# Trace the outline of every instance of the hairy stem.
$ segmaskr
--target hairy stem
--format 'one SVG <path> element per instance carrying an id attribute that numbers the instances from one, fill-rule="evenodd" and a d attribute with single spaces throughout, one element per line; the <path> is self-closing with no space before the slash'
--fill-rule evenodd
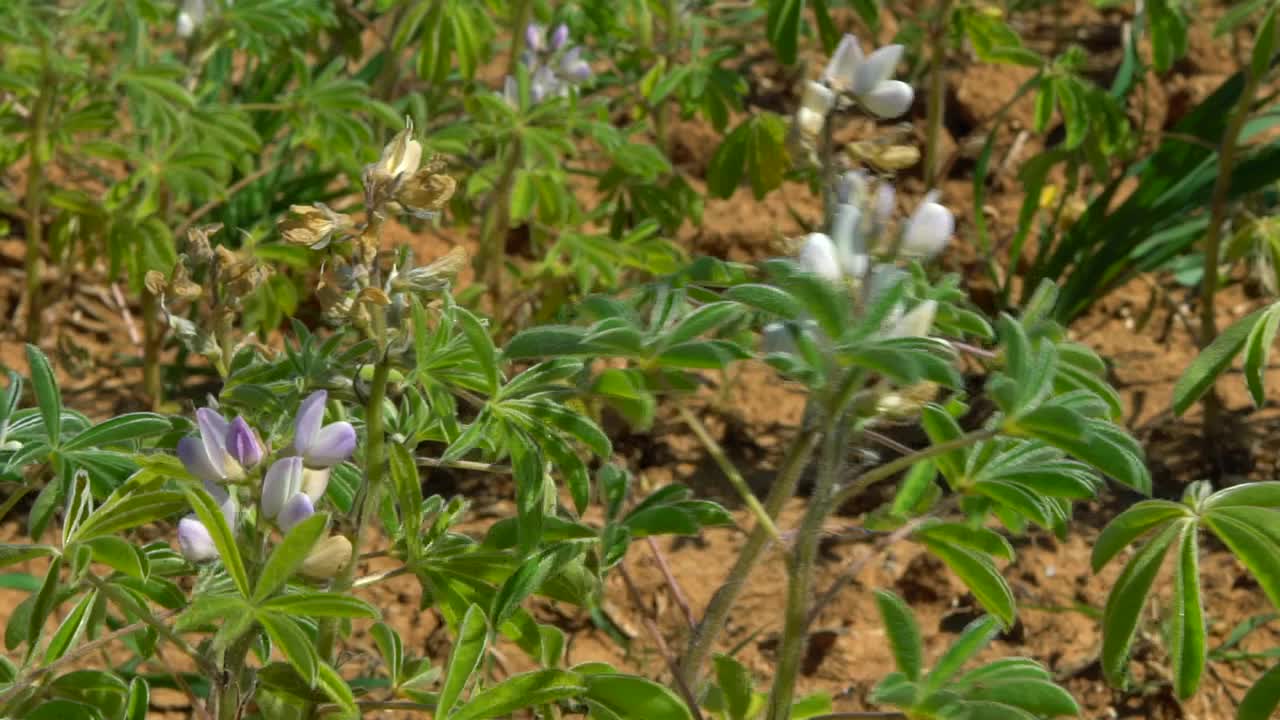
<path id="1" fill-rule="evenodd" d="M 807 626 L 808 610 L 813 588 L 813 575 L 822 525 L 831 508 L 830 500 L 843 467 L 844 452 L 851 428 L 841 419 L 837 419 L 836 428 L 824 435 L 818 478 L 797 535 L 790 568 L 784 624 L 774 682 L 770 693 L 768 715 L 768 720 L 788 720 L 802 660 L 807 644 Z"/>
<path id="2" fill-rule="evenodd" d="M 704 664 L 716 639 L 723 629 L 732 608 L 771 537 L 766 527 L 758 524 L 748 537 L 726 579 L 713 595 L 700 622 L 695 626 L 679 669 L 686 685 L 696 688 Z M 799 479 L 822 435 L 816 429 L 811 428 L 802 432 L 793 443 L 771 487 L 764 504 L 765 511 L 770 518 L 777 517 L 787 500 L 792 497 Z"/>
<path id="3" fill-rule="evenodd" d="M 1254 97 L 1261 79 L 1260 75 L 1246 68 L 1247 78 L 1244 88 L 1228 120 L 1220 145 L 1217 174 L 1211 198 L 1210 220 L 1206 236 L 1201 289 L 1199 345 L 1202 350 L 1207 347 L 1217 338 L 1216 297 L 1221 249 L 1222 230 L 1227 218 L 1230 185 L 1237 154 L 1239 136 L 1250 115 Z M 1221 400 L 1212 384 L 1202 400 L 1203 411 L 1203 434 L 1206 439 L 1219 437 L 1221 433 L 1220 420 Z"/>
<path id="4" fill-rule="evenodd" d="M 520 167 L 522 150 L 518 137 L 511 142 L 502 173 L 487 203 L 487 210 L 482 226 L 481 247 L 476 259 L 477 276 L 483 278 L 492 302 L 493 311 L 496 317 L 502 309 L 503 289 L 503 269 L 505 258 L 506 237 L 510 228 L 510 199 L 516 174 Z"/>
<path id="5" fill-rule="evenodd" d="M 830 510 L 835 510 L 857 497 L 869 487 L 898 473 L 908 469 L 917 463 L 956 450 L 966 448 L 979 442 L 993 438 L 999 434 L 998 429 L 986 429 L 971 432 L 947 442 L 933 445 L 879 466 L 861 475 L 850 484 L 835 494 Z"/>
<path id="6" fill-rule="evenodd" d="M 938 176 L 941 162 L 941 139 L 945 108 L 945 75 L 947 55 L 946 38 L 947 23 L 950 10 L 950 0 L 938 0 L 937 15 L 931 27 L 930 42 L 932 53 L 932 65 L 930 69 L 930 83 L 927 103 L 925 169 L 925 180 L 926 188 L 931 189 L 936 187 L 940 180 Z"/>

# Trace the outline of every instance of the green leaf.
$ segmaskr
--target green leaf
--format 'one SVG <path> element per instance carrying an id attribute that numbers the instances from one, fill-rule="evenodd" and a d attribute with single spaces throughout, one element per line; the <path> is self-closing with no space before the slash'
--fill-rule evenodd
<path id="1" fill-rule="evenodd" d="M 562 543 L 547 548 L 526 560 L 503 584 L 494 597 L 490 615 L 495 625 L 504 622 L 519 606 L 522 601 L 538 589 L 555 572 L 561 569 L 581 552 L 581 546 L 576 544 Z"/>
<path id="2" fill-rule="evenodd" d="M 93 559 L 129 576 L 142 580 L 146 578 L 149 569 L 146 564 L 146 556 L 134 545 L 119 537 L 110 535 L 105 535 L 85 542 L 92 549 Z"/>
<path id="3" fill-rule="evenodd" d="M 1280 481 L 1246 483 L 1226 488 L 1215 493 L 1204 502 L 1203 509 L 1207 511 L 1220 508 L 1244 506 L 1271 508 L 1280 508 Z"/>
<path id="4" fill-rule="evenodd" d="M 497 394 L 499 387 L 499 372 L 497 352 L 487 330 L 481 322 L 475 315 L 460 307 L 455 307 L 454 311 L 460 328 L 467 339 L 474 353 L 473 358 L 478 362 L 486 380 L 486 384 L 490 395 Z"/>
<path id="5" fill-rule="evenodd" d="M 97 591 L 91 591 L 83 597 L 66 617 L 49 641 L 44 658 L 44 664 L 48 665 L 62 657 L 84 634 L 87 628 L 93 621 L 93 615 L 88 611 L 98 598 Z"/>
<path id="6" fill-rule="evenodd" d="M 1271 348 L 1276 336 L 1277 330 L 1280 326 L 1280 303 L 1269 306 L 1261 321 L 1257 323 L 1249 333 L 1244 350 L 1244 374 L 1249 391 L 1255 406 L 1260 408 L 1265 402 L 1264 376 Z M 1273 10 L 1269 17 L 1275 15 Z"/>
<path id="7" fill-rule="evenodd" d="M 80 525 L 68 542 L 80 542 L 103 536 L 112 536 L 119 532 L 179 514 L 188 507 L 190 497 L 182 492 L 165 490 L 139 492 L 133 488 L 113 495 Z M 218 516 L 223 516 L 214 504 Z"/>
<path id="8" fill-rule="evenodd" d="M 53 556 L 59 553 L 57 549 L 48 545 L 31 545 L 2 543 L 0 547 L 0 568 L 36 558 Z"/>
<path id="9" fill-rule="evenodd" d="M 990 529 L 957 522 L 931 522 L 921 527 L 914 535 L 918 538 L 927 538 L 1009 561 L 1015 560 L 1013 546 L 1000 534 Z"/>
<path id="10" fill-rule="evenodd" d="M 1180 542 L 1174 582 L 1174 605 L 1171 619 L 1170 652 L 1174 675 L 1174 689 L 1179 699 L 1186 700 L 1195 694 L 1205 667 L 1207 648 L 1207 630 L 1201 598 L 1198 557 L 1198 525 L 1193 522 L 1186 522 Z"/>
<path id="11" fill-rule="evenodd" d="M 793 65 L 797 58 L 797 49 L 801 26 L 801 17 L 804 6 L 804 0 L 770 0 L 768 7 L 766 28 L 767 38 L 777 54 L 780 62 L 784 65 Z"/>
<path id="12" fill-rule="evenodd" d="M 266 631 L 272 642 L 284 655 L 310 687 L 315 687 L 318 679 L 318 668 L 320 660 L 313 641 L 294 619 L 284 613 L 264 611 L 257 613 L 257 620 Z"/>
<path id="13" fill-rule="evenodd" d="M 1269 308 L 1264 308 L 1245 317 L 1220 334 L 1190 365 L 1174 387 L 1173 400 L 1173 410 L 1176 415 L 1181 415 L 1206 392 L 1211 388 L 1215 381 L 1230 365 L 1232 361 L 1245 345 L 1257 324 L 1262 321 Z"/>
<path id="14" fill-rule="evenodd" d="M 1280 609 L 1280 546 L 1269 537 L 1267 529 L 1249 522 L 1252 508 L 1225 508 L 1206 513 L 1202 517 L 1203 522 L 1224 542 L 1235 556 L 1248 568 L 1273 604 Z M 1274 515 L 1273 511 L 1262 511 L 1269 515 Z M 1272 518 L 1267 521 L 1273 524 L 1276 519 Z"/>
<path id="15" fill-rule="evenodd" d="M 1011 627 L 1016 619 L 1015 602 L 1011 589 L 990 559 L 973 551 L 933 538 L 926 537 L 921 540 L 925 546 L 945 563 L 965 584 L 987 611 L 991 613 L 1007 627 Z"/>
<path id="16" fill-rule="evenodd" d="M 437 704 L 435 714 L 440 717 L 448 717 L 477 669 L 487 647 L 489 626 L 483 610 L 476 604 L 469 607 L 458 628 L 458 635 L 448 661 L 446 673 Z"/>
<path id="17" fill-rule="evenodd" d="M 1179 518 L 1187 518 L 1191 511 L 1183 504 L 1165 500 L 1148 500 L 1137 503 L 1113 519 L 1104 529 L 1095 542 L 1091 562 L 1092 569 L 1096 574 L 1117 554 L 1139 537 L 1156 527 Z"/>
<path id="18" fill-rule="evenodd" d="M 1238 709 L 1237 720 L 1270 720 L 1275 717 L 1275 713 L 1280 704 L 1280 664 L 1262 674 L 1242 699 Z"/>
<path id="19" fill-rule="evenodd" d="M 474 695 L 468 703 L 460 708 L 451 716 L 449 720 L 483 720 L 489 718 L 509 717 L 518 710 L 550 703 L 579 696 L 587 689 L 583 683 L 584 678 L 576 673 L 552 669 L 534 671 L 515 675 Z"/>
<path id="20" fill-rule="evenodd" d="M 1000 633 L 1000 621 L 991 616 L 984 616 L 973 621 L 964 629 L 951 646 L 935 664 L 924 680 L 925 694 L 931 694 L 947 685 L 969 660 L 989 644 Z"/>
<path id="21" fill-rule="evenodd" d="M 1018 679 L 992 680 L 988 679 L 978 684 L 966 694 L 966 700 L 995 702 L 1016 707 L 1031 713 L 1038 717 L 1051 717 L 1067 715 L 1076 716 L 1080 714 L 1080 709 L 1076 702 L 1067 691 L 1050 681 Z"/>
<path id="22" fill-rule="evenodd" d="M 912 612 L 898 596 L 886 590 L 876 590 L 875 595 L 877 604 L 898 670 L 912 682 L 920 680 L 923 664 L 923 643 L 918 625 Z"/>
<path id="23" fill-rule="evenodd" d="M 146 680 L 138 675 L 130 683 L 126 705 L 122 720 L 146 720 L 148 714 L 150 701 L 149 686 Z"/>
<path id="24" fill-rule="evenodd" d="M 783 290 L 770 285 L 756 284 L 742 284 L 730 288 L 723 294 L 726 298 L 743 304 L 755 309 L 789 320 L 795 320 L 803 315 L 803 308 L 793 297 Z"/>
<path id="25" fill-rule="evenodd" d="M 147 412 L 137 412 L 118 416 L 103 422 L 77 435 L 66 443 L 63 448 L 68 451 L 85 448 L 98 448 L 111 445 L 116 445 L 162 434 L 172 429 L 172 425 L 164 416 Z"/>
<path id="26" fill-rule="evenodd" d="M 30 598 L 32 602 L 30 614 L 28 620 L 26 638 L 29 645 L 29 649 L 33 652 L 38 641 L 45 622 L 55 606 L 63 560 L 62 556 L 55 556 L 51 562 L 43 583 L 38 593 Z M 11 623 L 17 617 L 18 613 L 11 617 Z"/>
<path id="27" fill-rule="evenodd" d="M 381 616 L 378 609 L 365 601 L 350 595 L 334 592 L 300 592 L 271 598 L 259 606 L 263 609 L 300 617 L 321 617 L 377 619 Z"/>
<path id="28" fill-rule="evenodd" d="M 251 587 L 246 569 L 233 533 L 216 501 L 201 487 L 186 487 L 185 492 L 189 502 L 198 518 L 209 532 L 217 549 L 222 563 L 242 596 L 246 598 L 252 597 Z"/>
<path id="29" fill-rule="evenodd" d="M 587 691 L 584 697 L 593 707 L 603 707 L 622 720 L 691 720 L 692 716 L 684 703 L 667 688 L 640 677 L 628 675 L 603 673 L 585 677 Z"/>
<path id="30" fill-rule="evenodd" d="M 51 447 L 57 448 L 60 442 L 62 401 L 54 372 L 43 352 L 36 345 L 27 344 L 26 355 L 30 369 L 32 386 L 43 421 L 47 439 Z"/>
<path id="31" fill-rule="evenodd" d="M 271 597 L 276 591 L 283 587 L 306 558 L 319 539 L 327 530 L 329 518 L 328 513 L 315 513 L 293 527 L 273 550 L 259 575 L 252 599 L 253 604 L 259 604 Z"/>
<path id="32" fill-rule="evenodd" d="M 1108 681 L 1117 686 L 1121 685 L 1124 675 L 1124 669 L 1141 612 L 1149 592 L 1169 547 L 1188 521 L 1180 521 L 1171 524 L 1132 557 L 1111 589 L 1103 614 L 1103 628 L 1102 667 Z"/>
<path id="33" fill-rule="evenodd" d="M 717 654 L 714 659 L 717 682 L 726 699 L 730 720 L 746 720 L 753 698 L 753 682 L 749 671 L 740 662 L 728 655 Z"/>
<path id="34" fill-rule="evenodd" d="M 66 699 L 52 699 L 41 703 L 35 710 L 25 716 L 26 720 L 102 720 L 103 717 L 99 711 L 92 706 Z"/>
<path id="35" fill-rule="evenodd" d="M 319 684 L 332 701 L 339 705 L 350 715 L 359 716 L 358 708 L 355 699 L 349 686 L 339 673 L 327 663 L 322 661 L 318 666 L 318 678 Z"/>
<path id="36" fill-rule="evenodd" d="M 1258 78 L 1265 78 L 1270 68 L 1276 49 L 1276 18 L 1277 10 L 1276 6 L 1272 5 L 1256 33 L 1251 61 L 1251 73 Z"/>

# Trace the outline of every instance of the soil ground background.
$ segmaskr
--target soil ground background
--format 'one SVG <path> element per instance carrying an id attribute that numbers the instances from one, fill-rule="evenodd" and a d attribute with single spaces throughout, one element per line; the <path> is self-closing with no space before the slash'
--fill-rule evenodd
<path id="1" fill-rule="evenodd" d="M 1213 664 L 1196 699 L 1179 706 L 1170 693 L 1159 620 L 1168 612 L 1165 594 L 1147 611 L 1132 662 L 1138 687 L 1122 693 L 1103 683 L 1097 660 L 1101 638 L 1096 618 L 1121 562 L 1094 575 L 1087 559 L 1099 529 L 1137 496 L 1114 493 L 1079 508 L 1077 524 L 1065 542 L 1039 532 L 1016 540 L 1018 560 L 1004 569 L 1020 604 L 1020 623 L 988 651 L 988 655 L 1028 655 L 1046 664 L 1080 701 L 1086 718 L 1225 718 L 1263 666 Z M 1074 336 L 1107 357 L 1126 403 L 1128 424 L 1144 440 L 1159 496 L 1177 498 L 1186 484 L 1212 472 L 1199 443 L 1197 418 L 1173 419 L 1168 410 L 1173 383 L 1195 354 L 1187 292 L 1159 276 L 1137 279 L 1099 302 L 1071 328 Z M 568 632 L 570 661 L 605 660 L 662 679 L 669 677 L 650 619 L 667 647 L 682 649 L 689 629 L 683 605 L 699 616 L 745 539 L 740 529 L 718 529 L 701 536 L 635 544 L 622 566 L 640 591 L 637 605 L 617 572 L 607 588 L 606 613 L 631 640 L 620 646 L 580 609 L 543 601 L 534 604 L 538 618 Z M 946 568 L 907 542 L 874 556 L 852 584 L 820 615 L 800 690 L 830 692 L 838 710 L 868 710 L 867 694 L 892 663 L 869 590 L 888 586 L 908 599 L 920 618 L 931 658 L 936 656 L 979 611 L 974 600 Z M 69 404 L 97 418 L 143 406 L 130 306 L 122 303 L 98 267 L 82 267 L 55 281 L 43 345 L 55 360 Z M 749 480 L 764 487 L 799 421 L 804 396 L 761 366 L 747 365 L 727 389 L 698 398 L 703 417 Z M 958 64 L 950 71 L 946 146 L 958 156 L 941 189 L 958 218 L 957 236 L 943 264 L 973 279 L 980 273 L 972 244 L 971 149 L 988 121 L 1025 78 L 1017 68 Z M 821 210 L 806 188 L 789 184 L 760 203 L 744 190 L 726 201 L 708 200 L 702 224 L 685 226 L 679 240 L 689 251 L 749 262 L 776 255 L 782 239 L 802 232 L 794 217 L 818 218 Z M 631 433 L 621 422 L 611 428 L 618 455 L 646 489 L 680 481 L 736 509 L 738 502 L 710 459 L 673 413 L 663 412 L 650 434 Z M 1162 82 L 1150 84 L 1132 113 L 1158 134 L 1238 67 L 1232 44 L 1209 33 L 1224 4 L 1203 3 L 1191 28 L 1190 53 Z M 772 548 L 756 571 L 733 616 L 720 649 L 736 647 L 761 685 L 770 680 L 785 598 L 785 575 L 779 548 Z M 1090 49 L 1090 71 L 1104 76 L 1119 64 L 1119 26 L 1132 18 L 1122 9 L 1102 11 L 1083 1 L 1065 9 L 1019 15 L 1028 44 L 1050 53 L 1076 42 Z M 1221 383 L 1237 442 L 1219 457 L 1220 483 L 1276 479 L 1275 438 L 1280 419 L 1273 406 L 1253 413 L 1237 376 Z M 1240 621 L 1271 610 L 1263 594 L 1222 547 L 1206 543 L 1202 563 L 1212 648 Z M 1018 132 L 1030 128 L 1032 108 L 1029 100 L 1015 107 L 997 149 L 1006 170 L 997 174 L 985 206 L 998 240 L 1009 236 L 1022 198 L 1015 169 L 1042 147 L 1034 136 L 1017 143 Z M 412 580 L 399 579 L 370 589 L 370 598 L 404 634 L 407 652 L 444 660 L 450 644 L 437 615 L 418 612 L 419 592 Z M 26 371 L 15 312 L 21 292 L 21 237 L 0 241 L 0 367 Z M 476 512 L 468 529 L 480 534 L 494 518 L 514 513 L 510 485 L 492 478 L 437 472 L 426 478 L 428 492 L 466 494 Z M 820 563 L 821 588 L 875 550 L 875 537 L 859 530 L 859 506 L 834 520 Z M 673 133 L 676 168 L 700 189 L 718 136 L 699 122 L 681 122 Z M 422 261 L 437 257 L 455 243 L 475 245 L 472 233 L 446 226 L 419 234 L 396 227 L 391 241 L 411 244 Z M 779 69 L 766 61 L 751 69 L 753 99 L 762 107 L 785 81 Z M 349 669 L 378 662 L 365 631 L 359 627 L 348 648 Z M 1253 307 L 1242 294 L 1231 292 L 1223 304 L 1223 326 Z M 920 179 L 908 176 L 901 182 L 900 210 L 910 211 L 923 189 Z M 1280 645 L 1276 631 L 1263 628 L 1245 646 L 1256 651 Z M 798 497 L 788 507 L 779 525 L 794 528 L 806 501 Z M 21 595 L 0 590 L 0 624 Z M 523 669 L 519 652 L 507 652 L 504 663 L 511 673 Z M 23 530 L 12 520 L 0 532 L 7 539 Z M 923 102 L 917 102 L 912 121 L 923 126 Z M 737 510 L 741 528 L 751 528 L 749 515 Z M 890 21 L 880 33 L 886 42 L 896 28 Z"/>

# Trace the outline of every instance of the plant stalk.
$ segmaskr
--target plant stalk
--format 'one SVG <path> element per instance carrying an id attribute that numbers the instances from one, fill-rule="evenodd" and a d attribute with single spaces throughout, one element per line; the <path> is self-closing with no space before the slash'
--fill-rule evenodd
<path id="1" fill-rule="evenodd" d="M 46 152 L 52 154 L 52 145 L 47 148 L 48 122 L 56 90 L 56 82 L 49 68 L 48 49 L 43 47 L 44 60 L 40 93 L 35 102 L 31 116 L 29 143 L 29 164 L 27 172 L 28 181 L 24 201 L 26 245 L 24 261 L 25 285 L 25 300 L 27 315 L 26 330 L 27 340 L 36 345 L 41 337 L 42 323 L 42 302 L 41 293 L 44 240 L 43 212 L 44 170 L 47 161 Z"/>
<path id="2" fill-rule="evenodd" d="M 681 417 L 699 439 L 705 448 L 741 497 L 756 519 L 758 526 L 763 527 L 769 537 L 775 540 L 780 539 L 780 534 L 771 516 L 761 504 L 745 480 L 716 440 L 712 437 L 703 423 L 682 404 L 678 409 Z"/>
<path id="3" fill-rule="evenodd" d="M 679 665 L 679 671 L 687 686 L 696 687 L 700 678 L 700 672 L 710 653 L 715 640 L 723 629 L 731 610 L 770 539 L 769 533 L 765 525 L 757 524 L 740 551 L 726 579 L 713 595 L 700 622 L 694 627 L 687 649 Z M 800 477 L 821 437 L 817 429 L 811 428 L 802 432 L 793 443 L 771 487 L 764 504 L 765 513 L 772 518 L 776 518 L 788 499 L 793 496 Z"/>
<path id="4" fill-rule="evenodd" d="M 945 102 L 946 80 L 945 76 L 947 56 L 946 41 L 947 22 L 950 11 L 951 0 L 938 0 L 938 14 L 931 27 L 930 38 L 932 61 L 928 99 L 927 103 L 925 169 L 925 181 L 926 189 L 934 189 L 940 181 L 939 174 L 941 159 L 941 139 L 945 110 Z"/>
<path id="5" fill-rule="evenodd" d="M 163 400 L 163 390 L 160 357 L 163 341 L 163 333 L 159 321 L 159 303 L 157 297 L 145 287 L 142 292 L 141 305 L 143 320 L 143 381 L 144 390 L 153 410 L 159 410 Z"/>
<path id="6" fill-rule="evenodd" d="M 1216 293 L 1218 289 L 1218 272 L 1221 254 L 1222 227 L 1226 223 L 1231 177 L 1236 160 L 1239 136 L 1250 115 L 1254 98 L 1261 78 L 1247 67 L 1247 79 L 1241 95 L 1232 111 L 1223 134 L 1219 151 L 1218 171 L 1211 197 L 1210 220 L 1206 236 L 1201 289 L 1199 345 L 1202 350 L 1212 344 L 1218 333 L 1216 319 Z M 1215 386 L 1211 385 L 1202 400 L 1203 414 L 1203 434 L 1206 440 L 1221 436 L 1221 418 L 1222 403 Z"/>
<path id="7" fill-rule="evenodd" d="M 510 143 L 508 158 L 490 199 L 482 228 L 481 251 L 477 256 L 476 274 L 484 280 L 493 305 L 495 317 L 502 308 L 503 290 L 503 273 L 506 239 L 510 226 L 510 196 L 512 192 L 516 173 L 520 167 L 522 148 L 518 137 Z"/>

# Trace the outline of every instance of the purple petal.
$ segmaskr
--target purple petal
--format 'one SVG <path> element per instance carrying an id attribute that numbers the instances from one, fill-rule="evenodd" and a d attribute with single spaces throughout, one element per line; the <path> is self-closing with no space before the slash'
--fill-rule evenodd
<path id="1" fill-rule="evenodd" d="M 178 543 L 183 556 L 192 563 L 199 563 L 218 558 L 218 552 L 210 534 L 205 526 L 193 517 L 186 517 L 179 521 L 177 535 Z"/>
<path id="2" fill-rule="evenodd" d="M 271 465 L 267 472 L 262 485 L 261 502 L 262 515 L 268 519 L 278 517 L 288 499 L 300 491 L 303 467 L 302 458 L 294 456 L 280 459 Z"/>
<path id="3" fill-rule="evenodd" d="M 244 468 L 250 468 L 255 466 L 263 459 L 264 449 L 256 433 L 243 418 L 237 417 L 230 425 L 227 436 L 227 452 Z"/>
<path id="4" fill-rule="evenodd" d="M 301 491 L 309 497 L 313 504 L 318 503 L 326 492 L 331 473 L 330 468 L 314 469 L 308 468 L 303 471 Z"/>
<path id="5" fill-rule="evenodd" d="M 223 467 L 224 459 L 227 455 L 227 432 L 230 428 L 227 419 L 207 407 L 201 407 L 196 413 L 196 424 L 200 429 L 200 441 L 205 443 L 205 452 L 209 455 L 209 459 L 222 477 L 227 477 L 227 472 Z"/>
<path id="6" fill-rule="evenodd" d="M 561 49 L 568 40 L 569 34 L 569 30 L 565 24 L 561 23 L 554 29 L 551 39 L 551 47 L 552 51 L 557 51 Z"/>
<path id="7" fill-rule="evenodd" d="M 314 514 L 314 507 L 311 500 L 306 494 L 300 492 L 293 495 L 286 503 L 277 518 L 277 524 L 283 532 L 287 533 L 297 524 Z"/>
<path id="8" fill-rule="evenodd" d="M 322 390 L 311 393 L 300 405 L 295 422 L 295 428 L 294 449 L 300 454 L 306 455 L 308 450 L 315 441 L 323 422 L 327 397 L 327 391 Z"/>
<path id="9" fill-rule="evenodd" d="M 330 467 L 342 462 L 351 456 L 355 449 L 356 443 L 356 434 L 353 426 L 349 423 L 341 421 L 324 426 L 317 435 L 316 439 L 304 455 L 307 466 L 318 468 Z"/>
<path id="10" fill-rule="evenodd" d="M 543 28 L 536 23 L 529 23 L 525 29 L 525 41 L 528 49 L 535 53 L 540 52 L 543 48 Z"/>
<path id="11" fill-rule="evenodd" d="M 204 444 L 198 439 L 194 437 L 185 437 L 178 441 L 176 449 L 177 455 L 187 471 L 197 478 L 210 483 L 217 483 L 223 481 L 224 477 L 219 468 L 215 467 L 209 457 Z"/>

